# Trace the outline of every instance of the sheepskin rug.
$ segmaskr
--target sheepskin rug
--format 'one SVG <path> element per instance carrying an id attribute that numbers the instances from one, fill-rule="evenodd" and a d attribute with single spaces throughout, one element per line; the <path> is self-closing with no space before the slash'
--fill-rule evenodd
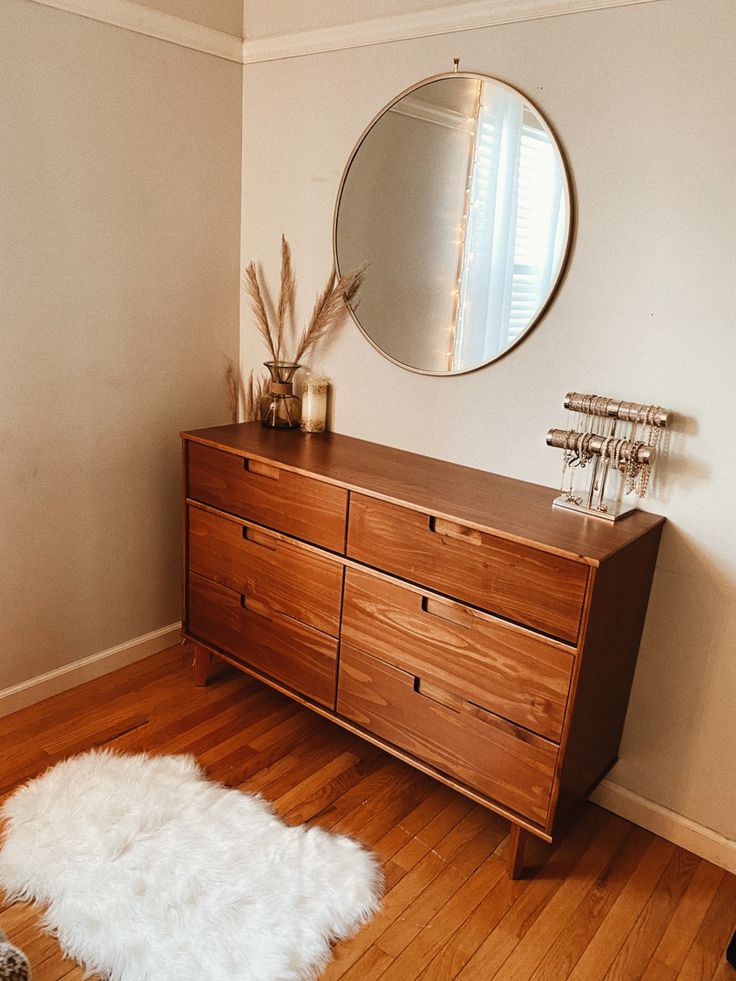
<path id="1" fill-rule="evenodd" d="M 315 977 L 330 959 L 330 942 L 349 936 L 379 908 L 382 874 L 373 856 L 351 839 L 316 828 L 287 827 L 263 799 L 207 781 L 193 756 L 117 755 L 107 751 L 92 751 L 62 762 L 17 791 L 4 805 L 5 837 L 0 853 L 0 884 L 11 898 L 47 903 L 45 926 L 57 935 L 65 952 L 110 981 L 298 981 Z"/>

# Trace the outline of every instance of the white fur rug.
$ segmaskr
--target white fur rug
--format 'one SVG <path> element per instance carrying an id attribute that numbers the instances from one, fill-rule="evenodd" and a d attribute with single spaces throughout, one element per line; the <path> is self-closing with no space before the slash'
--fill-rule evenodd
<path id="1" fill-rule="evenodd" d="M 378 909 L 382 875 L 373 856 L 351 839 L 315 828 L 287 827 L 261 798 L 207 782 L 192 756 L 123 756 L 104 751 L 87 753 L 62 762 L 17 791 L 2 808 L 7 833 L 0 854 L 0 884 L 11 897 L 49 904 L 44 923 L 57 934 L 65 952 L 112 981 L 292 981 L 314 977 L 330 958 L 330 942 L 350 935 Z"/>

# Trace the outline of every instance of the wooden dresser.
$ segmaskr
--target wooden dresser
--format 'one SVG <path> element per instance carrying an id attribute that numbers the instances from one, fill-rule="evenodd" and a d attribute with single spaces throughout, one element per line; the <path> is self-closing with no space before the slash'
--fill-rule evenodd
<path id="1" fill-rule="evenodd" d="M 512 822 L 511 875 L 520 875 L 525 831 L 550 841 L 616 760 L 664 518 L 640 511 L 614 524 L 551 508 L 554 490 L 330 433 L 311 436 L 252 423 L 183 433 L 184 525 L 184 635 L 195 643 L 195 681 L 203 685 L 213 653 L 508 818 Z"/>

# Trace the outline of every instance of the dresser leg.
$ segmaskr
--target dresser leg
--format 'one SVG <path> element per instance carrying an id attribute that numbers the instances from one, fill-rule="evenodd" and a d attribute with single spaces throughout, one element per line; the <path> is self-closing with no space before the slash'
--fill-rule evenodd
<path id="1" fill-rule="evenodd" d="M 194 648 L 193 671 L 194 683 L 197 687 L 206 685 L 209 674 L 211 659 L 211 655 L 209 651 L 202 647 L 195 644 Z"/>
<path id="2" fill-rule="evenodd" d="M 524 855 L 528 834 L 523 828 L 516 824 L 512 824 L 509 840 L 507 856 L 507 869 L 509 878 L 516 880 L 521 879 L 523 875 Z"/>

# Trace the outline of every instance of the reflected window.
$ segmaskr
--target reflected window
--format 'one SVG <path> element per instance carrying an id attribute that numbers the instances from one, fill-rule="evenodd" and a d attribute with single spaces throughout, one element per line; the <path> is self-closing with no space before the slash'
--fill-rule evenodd
<path id="1" fill-rule="evenodd" d="M 560 265 L 567 224 L 564 206 L 562 174 L 552 140 L 535 115 L 508 89 L 485 87 L 478 83 L 474 136 L 471 146 L 465 210 L 460 224 L 460 277 L 455 329 L 451 336 L 448 364 L 450 370 L 473 361 L 485 361 L 517 340 L 533 320 L 548 295 Z"/>

